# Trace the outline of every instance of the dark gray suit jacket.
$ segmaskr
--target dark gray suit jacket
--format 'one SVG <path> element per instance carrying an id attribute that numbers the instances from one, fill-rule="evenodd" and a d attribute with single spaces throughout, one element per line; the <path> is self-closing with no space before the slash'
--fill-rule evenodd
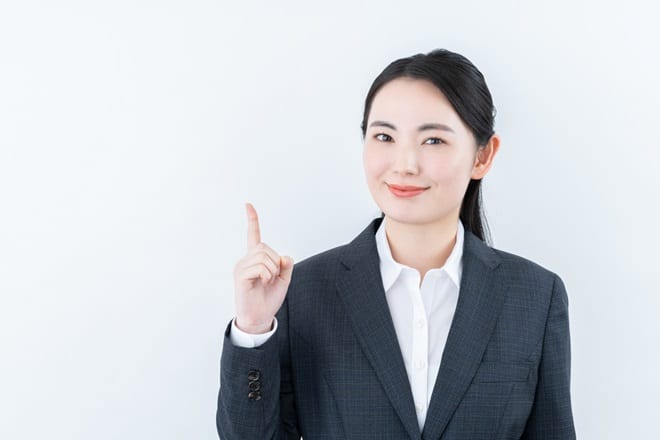
<path id="1" fill-rule="evenodd" d="M 426 439 L 560 439 L 575 439 L 570 397 L 570 350 L 567 295 L 561 277 L 527 259 L 489 247 L 467 229 L 464 236 L 463 269 L 458 302 L 422 433 L 419 429 L 410 386 L 383 288 L 374 233 L 382 220 L 376 217 L 352 242 L 320 253 L 295 264 L 285 302 L 277 314 L 278 330 L 265 344 L 256 348 L 236 348 L 229 340 L 230 325 L 226 329 L 221 360 L 221 381 L 217 412 L 217 429 L 222 440 L 300 439 Z"/>

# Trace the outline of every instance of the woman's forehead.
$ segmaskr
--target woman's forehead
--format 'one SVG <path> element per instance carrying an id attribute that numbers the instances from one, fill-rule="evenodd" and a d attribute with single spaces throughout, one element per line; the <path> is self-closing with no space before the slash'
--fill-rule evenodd
<path id="1" fill-rule="evenodd" d="M 460 123 L 460 118 L 442 92 L 432 83 L 426 80 L 406 78 L 398 78 L 383 85 L 375 95 L 370 110 L 369 121 L 384 121 L 393 125 L 397 128 L 405 129 L 416 128 L 422 124 L 438 123 L 452 126 Z"/>

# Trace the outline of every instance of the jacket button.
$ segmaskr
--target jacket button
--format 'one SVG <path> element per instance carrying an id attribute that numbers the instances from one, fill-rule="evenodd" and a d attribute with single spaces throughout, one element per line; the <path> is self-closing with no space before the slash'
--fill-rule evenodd
<path id="1" fill-rule="evenodd" d="M 248 376 L 247 376 L 250 381 L 255 381 L 259 379 L 260 377 L 260 372 L 257 370 L 251 370 L 248 372 Z"/>
<path id="2" fill-rule="evenodd" d="M 251 400 L 257 400 L 257 401 L 261 399 L 261 393 L 258 391 L 252 391 L 248 394 L 248 398 Z"/>
<path id="3" fill-rule="evenodd" d="M 250 381 L 248 385 L 250 391 L 256 391 L 260 390 L 260 382 L 258 381 Z"/>

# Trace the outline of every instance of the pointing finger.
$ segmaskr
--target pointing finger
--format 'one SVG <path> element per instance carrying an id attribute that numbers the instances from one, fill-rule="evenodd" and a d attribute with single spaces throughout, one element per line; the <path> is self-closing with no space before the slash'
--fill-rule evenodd
<path id="1" fill-rule="evenodd" d="M 255 246 L 261 241 L 259 224 L 258 220 L 258 216 L 256 211 L 252 204 L 248 202 L 246 205 L 246 209 L 248 221 L 248 226 L 247 239 L 248 249 L 251 249 Z"/>

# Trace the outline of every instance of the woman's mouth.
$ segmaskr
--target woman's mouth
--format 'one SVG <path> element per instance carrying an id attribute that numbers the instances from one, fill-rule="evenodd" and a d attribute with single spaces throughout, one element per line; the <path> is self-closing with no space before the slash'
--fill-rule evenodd
<path id="1" fill-rule="evenodd" d="M 413 186 L 405 186 L 399 185 L 387 184 L 388 188 L 392 194 L 398 197 L 403 198 L 408 198 L 413 197 L 423 192 L 428 188 Z"/>

